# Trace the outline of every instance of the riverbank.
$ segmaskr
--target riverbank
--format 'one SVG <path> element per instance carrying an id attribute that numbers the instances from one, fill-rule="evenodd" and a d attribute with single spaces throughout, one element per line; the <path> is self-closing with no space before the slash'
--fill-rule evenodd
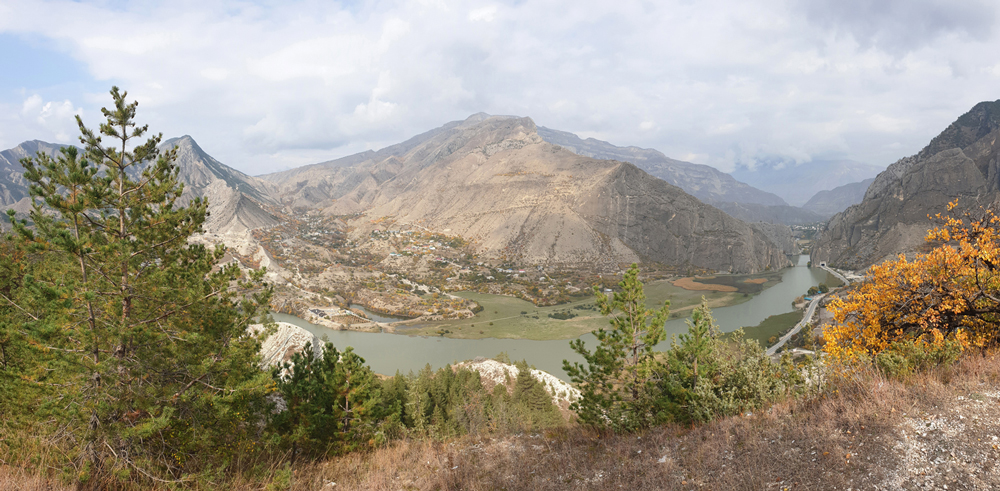
<path id="1" fill-rule="evenodd" d="M 451 292 L 457 296 L 474 301 L 483 308 L 473 318 L 436 321 L 416 320 L 392 324 L 394 332 L 414 336 L 439 336 L 456 339 L 521 339 L 542 341 L 573 339 L 607 325 L 607 318 L 598 311 L 592 296 L 559 305 L 540 307 L 516 297 L 469 292 Z M 680 283 L 688 288 L 672 284 L 678 279 L 652 281 L 645 285 L 648 309 L 661 308 L 665 300 L 670 302 L 670 319 L 686 318 L 704 297 L 712 309 L 738 305 L 750 301 L 756 295 L 781 282 L 781 271 L 756 275 L 717 275 L 707 279 L 700 279 L 699 283 L 707 285 L 705 290 L 692 289 L 692 282 Z M 717 285 L 727 286 L 730 291 L 717 291 Z"/>
<path id="2" fill-rule="evenodd" d="M 529 364 L 567 381 L 562 361 L 583 362 L 582 358 L 569 347 L 568 339 L 579 338 L 592 350 L 597 343 L 591 331 L 608 325 L 607 318 L 597 311 L 589 297 L 555 307 L 536 307 L 531 303 L 512 297 L 474 293 L 461 293 L 469 298 L 481 300 L 492 308 L 485 308 L 474 318 L 461 321 L 409 321 L 379 325 L 404 331 L 411 336 L 389 334 L 387 329 L 378 334 L 334 329 L 309 323 L 293 316 L 274 314 L 275 319 L 296 324 L 331 342 L 342 349 L 352 345 L 376 372 L 390 375 L 398 371 L 417 371 L 429 364 L 436 369 L 448 364 L 481 357 L 492 358 L 503 352 L 512 360 L 526 360 Z M 707 292 L 705 296 L 713 310 L 712 314 L 723 333 L 740 328 L 758 325 L 768 317 L 793 311 L 792 300 L 801 295 L 810 287 L 830 281 L 828 273 L 817 268 L 806 268 L 808 257 L 798 257 L 797 266 L 768 274 L 778 278 L 756 295 L 727 292 Z M 646 287 L 650 307 L 661 305 L 665 294 L 673 294 L 671 319 L 664 325 L 668 340 L 674 335 L 686 332 L 691 307 L 700 301 L 703 292 L 683 290 L 665 281 L 652 281 Z M 667 340 L 654 348 L 663 351 L 670 346 Z M 725 302 L 733 302 L 728 306 L 719 306 Z"/>

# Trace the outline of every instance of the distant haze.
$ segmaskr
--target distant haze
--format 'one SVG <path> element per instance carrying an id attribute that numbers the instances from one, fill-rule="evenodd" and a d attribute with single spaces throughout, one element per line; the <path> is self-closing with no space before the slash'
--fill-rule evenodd
<path id="1" fill-rule="evenodd" d="M 670 158 L 730 171 L 740 166 L 757 169 L 760 163 L 852 160 L 882 167 L 916 151 L 955 117 L 976 103 L 1000 97 L 1000 31 L 997 27 L 997 3 L 985 0 L 836 0 L 580 1 L 458 2 L 454 0 L 318 2 L 139 2 L 10 0 L 0 3 L 0 59 L 4 60 L 4 77 L 0 77 L 0 148 L 11 148 L 28 139 L 75 144 L 75 115 L 96 126 L 111 84 L 119 85 L 140 101 L 138 120 L 167 135 L 191 135 L 212 156 L 252 176 L 377 149 L 481 111 L 530 117 L 540 125 L 625 146 L 656 149 Z"/>
<path id="2" fill-rule="evenodd" d="M 831 190 L 837 187 L 875 177 L 884 167 L 848 160 L 840 160 L 832 161 L 818 160 L 799 164 L 768 165 L 763 164 L 754 169 L 742 167 L 731 173 L 735 178 L 757 188 L 776 194 L 793 206 L 802 206 L 820 191 Z"/>

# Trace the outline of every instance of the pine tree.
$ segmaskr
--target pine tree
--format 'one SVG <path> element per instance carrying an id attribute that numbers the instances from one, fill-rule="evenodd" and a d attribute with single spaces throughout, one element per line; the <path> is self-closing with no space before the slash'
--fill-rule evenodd
<path id="1" fill-rule="evenodd" d="M 188 238 L 199 232 L 207 214 L 207 202 L 196 198 L 183 207 L 174 150 L 159 152 L 160 134 L 135 145 L 149 129 L 134 122 L 137 103 L 126 103 L 126 93 L 113 88 L 114 107 L 101 109 L 107 119 L 95 134 L 77 117 L 84 151 L 68 146 L 54 157 L 42 154 L 22 161 L 34 204 L 30 217 L 34 226 L 14 220 L 14 230 L 26 252 L 40 255 L 46 263 L 60 265 L 60 270 L 30 278 L 36 302 L 47 296 L 54 299 L 24 327 L 41 351 L 54 354 L 46 378 L 59 378 L 59 406 L 66 410 L 53 410 L 70 438 L 83 479 L 112 475 L 129 479 L 178 476 L 209 464 L 198 455 L 226 455 L 243 450 L 248 435 L 255 432 L 271 379 L 257 368 L 258 339 L 245 330 L 264 310 L 271 290 L 261 285 L 262 271 L 245 278 L 236 265 L 215 268 L 225 251 L 188 243 Z"/>
<path id="2" fill-rule="evenodd" d="M 564 369 L 581 390 L 582 398 L 571 406 L 577 413 L 583 423 L 599 427 L 608 427 L 622 432 L 648 426 L 654 422 L 653 397 L 655 363 L 653 349 L 656 344 L 665 339 L 664 326 L 669 314 L 669 302 L 656 312 L 647 308 L 643 285 L 638 279 L 639 269 L 634 263 L 619 282 L 620 291 L 608 297 L 595 288 L 596 302 L 603 315 L 610 316 L 611 330 L 601 329 L 593 332 L 599 343 L 592 353 L 586 349 L 582 340 L 571 341 L 571 347 L 585 359 L 586 365 L 564 361 Z"/>
<path id="3" fill-rule="evenodd" d="M 679 342 L 674 342 L 672 348 L 667 352 L 664 372 L 661 378 L 662 395 L 659 399 L 660 410 L 672 419 L 687 422 L 694 420 L 706 420 L 711 419 L 702 408 L 714 406 L 711 402 L 700 399 L 714 397 L 712 390 L 715 386 L 722 362 L 722 342 L 719 338 L 720 333 L 704 298 L 700 306 L 695 308 L 688 323 L 688 333 L 679 335 Z"/>
<path id="4" fill-rule="evenodd" d="M 552 397 L 543 385 L 531 374 L 531 370 L 524 360 L 516 364 L 519 371 L 515 381 L 515 385 L 512 397 L 514 403 L 520 406 L 524 415 L 527 429 L 533 431 L 562 425 L 563 421 L 558 409 L 553 402 Z"/>
<path id="5" fill-rule="evenodd" d="M 348 452 L 373 445 L 377 424 L 385 415 L 379 406 L 381 399 L 381 386 L 371 369 L 364 365 L 364 360 L 349 347 L 340 353 L 331 343 L 325 343 L 321 356 L 315 353 L 310 342 L 302 351 L 295 354 L 291 361 L 273 369 L 272 373 L 287 409 L 272 416 L 271 425 L 281 436 L 282 443 L 291 450 L 291 458 L 293 465 L 299 453 L 308 457 L 319 457 Z"/>

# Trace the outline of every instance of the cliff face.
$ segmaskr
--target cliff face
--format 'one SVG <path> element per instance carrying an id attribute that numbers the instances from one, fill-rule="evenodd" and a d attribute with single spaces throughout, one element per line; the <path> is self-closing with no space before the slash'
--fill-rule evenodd
<path id="1" fill-rule="evenodd" d="M 952 124 L 916 155 L 902 159 L 883 171 L 868 188 L 863 201 L 834 216 L 814 247 L 814 259 L 852 269 L 863 268 L 897 254 L 915 251 L 923 244 L 926 232 L 932 225 L 927 216 L 946 212 L 946 204 L 957 199 L 961 206 L 969 207 L 988 204 L 1000 198 L 1000 166 L 997 142 L 1000 135 L 1000 100 L 978 104 Z"/>
<path id="2" fill-rule="evenodd" d="M 185 186 L 180 202 L 184 204 L 196 197 L 206 198 L 209 203 L 209 215 L 204 226 L 205 231 L 211 233 L 240 233 L 252 229 L 275 224 L 279 220 L 265 209 L 268 205 L 277 206 L 277 201 L 270 196 L 274 192 L 273 185 L 255 177 L 249 176 L 220 162 L 209 155 L 189 135 L 161 142 L 160 149 L 177 148 L 176 164 L 179 168 L 178 179 Z"/>
<path id="3" fill-rule="evenodd" d="M 529 118 L 475 116 L 466 121 L 450 124 L 393 147 L 303 169 L 264 177 L 279 186 L 281 202 L 295 206 L 318 206 L 333 214 L 364 212 L 362 217 L 352 222 L 359 237 L 369 232 L 371 220 L 388 217 L 400 225 L 410 224 L 472 240 L 481 255 L 513 259 L 531 263 L 616 265 L 642 260 L 728 271 L 752 272 L 783 267 L 789 263 L 780 250 L 760 232 L 628 163 L 584 157 L 544 141 Z"/>

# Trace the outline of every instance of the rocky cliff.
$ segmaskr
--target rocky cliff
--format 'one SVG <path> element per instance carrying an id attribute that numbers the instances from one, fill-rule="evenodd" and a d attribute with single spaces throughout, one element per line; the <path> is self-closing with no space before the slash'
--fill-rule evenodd
<path id="1" fill-rule="evenodd" d="M 279 219 L 264 208 L 277 205 L 277 201 L 270 195 L 275 191 L 270 183 L 248 175 L 223 164 L 209 155 L 189 135 L 161 142 L 160 149 L 177 148 L 177 158 L 175 162 L 179 169 L 178 179 L 184 186 L 181 203 L 186 203 L 195 197 L 202 197 L 209 200 L 209 215 L 204 226 L 206 232 L 219 234 L 236 233 L 277 223 Z"/>
<path id="2" fill-rule="evenodd" d="M 860 269 L 902 252 L 916 251 L 923 243 L 926 230 L 933 225 L 927 216 L 945 212 L 947 203 L 957 199 L 963 207 L 989 204 L 1000 197 L 1000 166 L 997 143 L 1000 132 L 1000 100 L 992 102 L 982 102 L 960 117 L 916 155 L 899 160 L 877 176 L 866 191 L 863 201 L 834 216 L 820 236 L 814 249 L 814 259 L 850 269 Z"/>

